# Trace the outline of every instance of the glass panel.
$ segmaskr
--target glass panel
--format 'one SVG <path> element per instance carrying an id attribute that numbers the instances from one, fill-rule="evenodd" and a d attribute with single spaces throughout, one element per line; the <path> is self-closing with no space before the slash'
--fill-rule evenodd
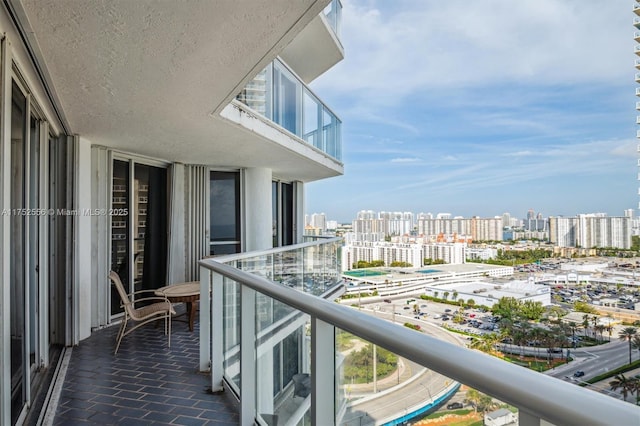
<path id="1" fill-rule="evenodd" d="M 133 272 L 135 291 L 155 289 L 166 285 L 167 245 L 167 178 L 166 169 L 146 165 L 136 164 L 134 169 L 133 196 L 133 227 L 134 245 Z"/>
<path id="2" fill-rule="evenodd" d="M 240 179 L 238 172 L 211 172 L 210 177 L 210 255 L 212 255 L 236 253 L 240 251 Z"/>
<path id="3" fill-rule="evenodd" d="M 299 121 L 299 115 L 298 106 L 300 102 L 298 99 L 298 86 L 297 81 L 294 76 L 279 63 L 275 63 L 274 68 L 274 103 L 273 120 L 278 124 L 292 133 L 298 135 Z"/>
<path id="4" fill-rule="evenodd" d="M 237 99 L 257 112 L 267 117 L 269 117 L 270 108 L 268 108 L 270 101 L 269 97 L 271 92 L 269 88 L 270 83 L 269 78 L 269 73 L 271 66 L 270 64 L 268 67 L 263 70 L 251 81 L 247 85 L 238 95 Z"/>
<path id="5" fill-rule="evenodd" d="M 267 421 L 277 415 L 278 424 L 299 424 L 307 416 L 310 409 L 311 378 L 310 373 L 310 317 L 283 305 L 288 314 L 284 319 L 275 314 L 265 315 L 265 307 L 274 307 L 282 304 L 262 294 L 257 294 L 257 318 L 260 330 L 256 344 L 258 358 L 256 362 L 256 393 L 257 410 L 260 416 Z M 269 322 L 264 321 L 268 316 L 274 319 Z M 265 374 L 269 368 L 273 368 L 270 374 Z"/>
<path id="6" fill-rule="evenodd" d="M 10 216 L 10 247 L 10 301 L 11 367 L 11 413 L 12 423 L 16 420 L 26 400 L 25 391 L 26 364 L 25 355 L 25 248 L 25 215 L 15 213 Z M 12 89 L 11 130 L 11 170 L 10 205 L 12 212 L 16 212 L 26 207 L 25 192 L 25 175 L 26 147 L 25 135 L 26 109 L 26 99 L 14 81 Z"/>
<path id="7" fill-rule="evenodd" d="M 126 289 L 130 288 L 130 282 L 128 262 L 129 256 L 129 215 L 112 216 L 111 235 L 111 270 L 115 271 L 119 276 Z M 117 160 L 114 160 L 113 165 L 112 192 L 112 209 L 120 211 L 128 211 L 130 203 L 129 178 L 129 162 Z M 111 314 L 114 315 L 122 312 L 120 298 L 114 286 L 111 287 Z"/>
<path id="8" fill-rule="evenodd" d="M 39 265 L 40 241 L 39 234 L 40 230 L 39 223 L 40 217 L 37 215 L 31 215 L 26 218 L 28 222 L 29 236 L 28 248 L 29 264 L 28 274 L 29 298 L 28 311 L 30 328 L 29 359 L 29 364 L 33 367 L 36 362 L 36 357 L 38 341 L 38 313 L 37 302 L 39 299 Z M 37 210 L 40 206 L 39 198 L 40 192 L 40 140 L 39 123 L 33 115 L 30 120 L 29 177 L 29 208 Z"/>
<path id="9" fill-rule="evenodd" d="M 340 38 L 341 23 L 342 3 L 338 0 L 332 0 L 330 4 L 325 8 L 324 13 L 330 26 L 336 35 L 336 37 Z"/>
<path id="10" fill-rule="evenodd" d="M 302 138 L 308 143 L 320 149 L 323 149 L 321 135 L 318 131 L 319 127 L 319 115 L 322 107 L 319 101 L 306 89 L 304 89 L 303 96 L 303 107 L 304 117 Z"/>
<path id="11" fill-rule="evenodd" d="M 240 327 L 241 323 L 240 312 L 240 286 L 235 282 L 225 278 L 223 285 L 223 344 L 224 358 L 223 367 L 225 376 L 237 393 L 240 393 Z"/>

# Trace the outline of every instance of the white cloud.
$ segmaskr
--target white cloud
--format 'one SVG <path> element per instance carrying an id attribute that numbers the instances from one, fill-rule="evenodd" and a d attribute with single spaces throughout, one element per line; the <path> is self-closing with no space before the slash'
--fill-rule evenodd
<path id="1" fill-rule="evenodd" d="M 421 161 L 421 159 L 416 157 L 412 157 L 410 158 L 404 157 L 406 158 L 394 158 L 389 161 L 392 163 L 412 163 Z"/>
<path id="2" fill-rule="evenodd" d="M 481 2 L 465 0 L 384 2 L 351 0 L 344 2 L 342 38 L 347 58 L 320 78 L 316 84 L 324 90 L 357 94 L 373 104 L 392 104 L 405 95 L 430 88 L 481 86 L 508 81 L 543 84 L 571 81 L 577 83 L 625 78 L 628 73 L 628 60 L 633 44 L 630 34 L 631 7 L 628 2 L 605 0 L 564 0 L 523 0 L 519 1 L 485 0 Z"/>

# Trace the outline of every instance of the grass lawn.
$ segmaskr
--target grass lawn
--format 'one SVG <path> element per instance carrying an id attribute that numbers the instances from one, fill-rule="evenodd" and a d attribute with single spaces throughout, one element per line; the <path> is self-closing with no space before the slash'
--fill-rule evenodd
<path id="1" fill-rule="evenodd" d="M 566 359 L 553 358 L 549 360 L 550 362 L 548 363 L 546 358 L 544 359 L 540 358 L 536 359 L 535 357 L 529 356 L 522 356 L 524 357 L 509 355 L 500 356 L 503 360 L 525 367 L 538 372 L 545 371 L 553 368 L 557 366 L 562 365 L 567 363 Z"/>
<path id="2" fill-rule="evenodd" d="M 481 414 L 468 409 L 459 409 L 461 410 L 439 411 L 434 413 L 413 424 L 416 426 L 483 426 L 483 417 Z"/>

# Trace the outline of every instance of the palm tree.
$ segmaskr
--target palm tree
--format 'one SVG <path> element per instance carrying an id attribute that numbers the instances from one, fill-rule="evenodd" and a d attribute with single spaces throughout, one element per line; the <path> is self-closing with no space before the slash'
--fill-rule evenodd
<path id="1" fill-rule="evenodd" d="M 487 333 L 473 339 L 470 345 L 471 348 L 479 350 L 483 352 L 489 352 L 493 351 L 494 347 L 500 340 L 499 334 L 494 333 Z"/>
<path id="2" fill-rule="evenodd" d="M 624 400 L 626 401 L 629 392 L 633 393 L 636 385 L 633 379 L 626 378 L 623 373 L 615 376 L 615 379 L 609 382 L 610 389 L 614 391 L 620 389 L 622 395 Z"/>
<path id="3" fill-rule="evenodd" d="M 607 327 L 602 324 L 597 324 L 594 326 L 594 330 L 597 338 L 597 334 L 598 332 L 600 333 L 600 337 L 599 341 L 602 341 L 603 339 L 603 333 L 606 328 Z"/>
<path id="4" fill-rule="evenodd" d="M 640 335 L 636 335 L 632 337 L 631 344 L 633 347 L 634 348 L 638 350 L 640 356 Z"/>
<path id="5" fill-rule="evenodd" d="M 456 299 L 457 301 L 458 292 L 454 290 L 452 295 L 453 297 L 454 302 Z"/>
<path id="6" fill-rule="evenodd" d="M 627 340 L 629 344 L 629 364 L 631 364 L 632 360 L 631 361 L 632 347 L 632 340 L 637 334 L 637 328 L 633 327 L 627 327 L 620 331 L 619 334 L 619 339 L 625 341 L 623 340 Z"/>
<path id="7" fill-rule="evenodd" d="M 588 332 L 590 325 L 590 319 L 588 314 L 584 314 L 583 316 L 582 327 L 584 328 L 585 332 L 585 336 L 588 336 Z"/>
<path id="8" fill-rule="evenodd" d="M 446 290 L 443 294 L 444 300 L 448 300 L 449 292 L 447 291 Z"/>
<path id="9" fill-rule="evenodd" d="M 471 388 L 467 390 L 465 399 L 464 401 L 469 404 L 470 404 L 474 407 L 474 411 L 477 412 L 478 406 L 481 398 L 481 394 L 476 390 Z"/>

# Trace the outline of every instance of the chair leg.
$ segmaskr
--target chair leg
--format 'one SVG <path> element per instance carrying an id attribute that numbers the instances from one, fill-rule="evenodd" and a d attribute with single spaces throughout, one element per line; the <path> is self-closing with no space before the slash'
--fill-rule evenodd
<path id="1" fill-rule="evenodd" d="M 168 346 L 170 349 L 171 345 L 171 314 L 170 312 L 167 316 L 168 330 Z"/>
<path id="2" fill-rule="evenodd" d="M 122 323 L 121 323 L 119 331 L 117 337 L 117 342 L 116 347 L 113 355 L 117 354 L 121 341 L 124 335 L 124 331 L 125 331 L 128 319 L 125 313 L 125 317 Z"/>

